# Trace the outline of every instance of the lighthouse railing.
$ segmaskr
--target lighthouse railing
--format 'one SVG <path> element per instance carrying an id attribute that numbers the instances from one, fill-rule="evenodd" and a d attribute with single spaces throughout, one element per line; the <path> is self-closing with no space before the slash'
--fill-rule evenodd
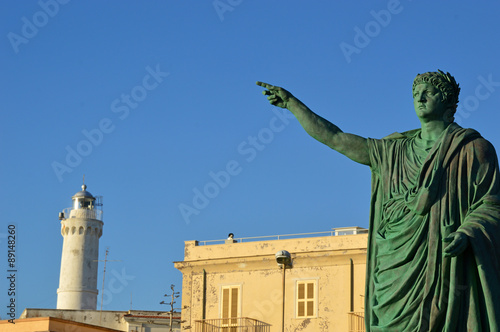
<path id="1" fill-rule="evenodd" d="M 93 219 L 101 221 L 103 220 L 103 212 L 102 210 L 94 209 L 79 209 L 67 208 L 63 210 L 65 218 L 72 218 L 89 219 Z"/>

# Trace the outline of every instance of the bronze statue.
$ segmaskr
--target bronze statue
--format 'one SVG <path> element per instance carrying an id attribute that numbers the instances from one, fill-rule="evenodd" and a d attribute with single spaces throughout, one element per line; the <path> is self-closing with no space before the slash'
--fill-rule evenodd
<path id="1" fill-rule="evenodd" d="M 371 332 L 434 331 L 500 331 L 500 177 L 497 157 L 493 146 L 475 130 L 462 128 L 454 122 L 460 89 L 454 78 L 448 73 L 437 71 L 417 75 L 412 87 L 414 107 L 421 124 L 420 129 L 390 135 L 381 139 L 372 139 L 342 132 L 337 126 L 317 115 L 285 89 L 260 82 L 271 104 L 290 110 L 312 137 L 359 163 L 370 166 L 372 174 L 372 190 L 367 261 L 365 312 L 366 330 Z"/>

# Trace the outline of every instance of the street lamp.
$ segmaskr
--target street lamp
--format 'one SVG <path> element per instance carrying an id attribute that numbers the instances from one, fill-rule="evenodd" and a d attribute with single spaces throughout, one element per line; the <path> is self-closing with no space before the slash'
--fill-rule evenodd
<path id="1" fill-rule="evenodd" d="M 279 268 L 283 269 L 282 286 L 282 297 L 283 301 L 282 308 L 282 332 L 284 332 L 285 312 L 285 272 L 287 267 L 291 268 L 292 267 L 292 263 L 291 256 L 289 252 L 285 250 L 280 250 L 275 254 L 275 258 Z"/>

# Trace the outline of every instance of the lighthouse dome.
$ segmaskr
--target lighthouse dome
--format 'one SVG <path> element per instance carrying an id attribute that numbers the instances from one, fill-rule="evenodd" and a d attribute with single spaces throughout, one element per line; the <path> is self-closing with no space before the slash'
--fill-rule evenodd
<path id="1" fill-rule="evenodd" d="M 82 190 L 78 192 L 72 197 L 73 199 L 78 198 L 86 198 L 95 199 L 93 195 L 85 189 L 88 187 L 84 184 L 83 183 L 82 188 L 81 186 Z"/>

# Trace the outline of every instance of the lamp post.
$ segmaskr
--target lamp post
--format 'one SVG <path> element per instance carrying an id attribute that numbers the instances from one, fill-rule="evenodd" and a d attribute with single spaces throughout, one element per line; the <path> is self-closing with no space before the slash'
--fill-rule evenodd
<path id="1" fill-rule="evenodd" d="M 282 306 L 282 332 L 284 332 L 285 318 L 285 282 L 286 268 L 288 267 L 292 268 L 292 263 L 291 256 L 289 252 L 285 250 L 279 250 L 275 255 L 276 261 L 279 267 L 279 268 L 283 269 L 282 280 L 282 297 L 283 301 Z"/>

